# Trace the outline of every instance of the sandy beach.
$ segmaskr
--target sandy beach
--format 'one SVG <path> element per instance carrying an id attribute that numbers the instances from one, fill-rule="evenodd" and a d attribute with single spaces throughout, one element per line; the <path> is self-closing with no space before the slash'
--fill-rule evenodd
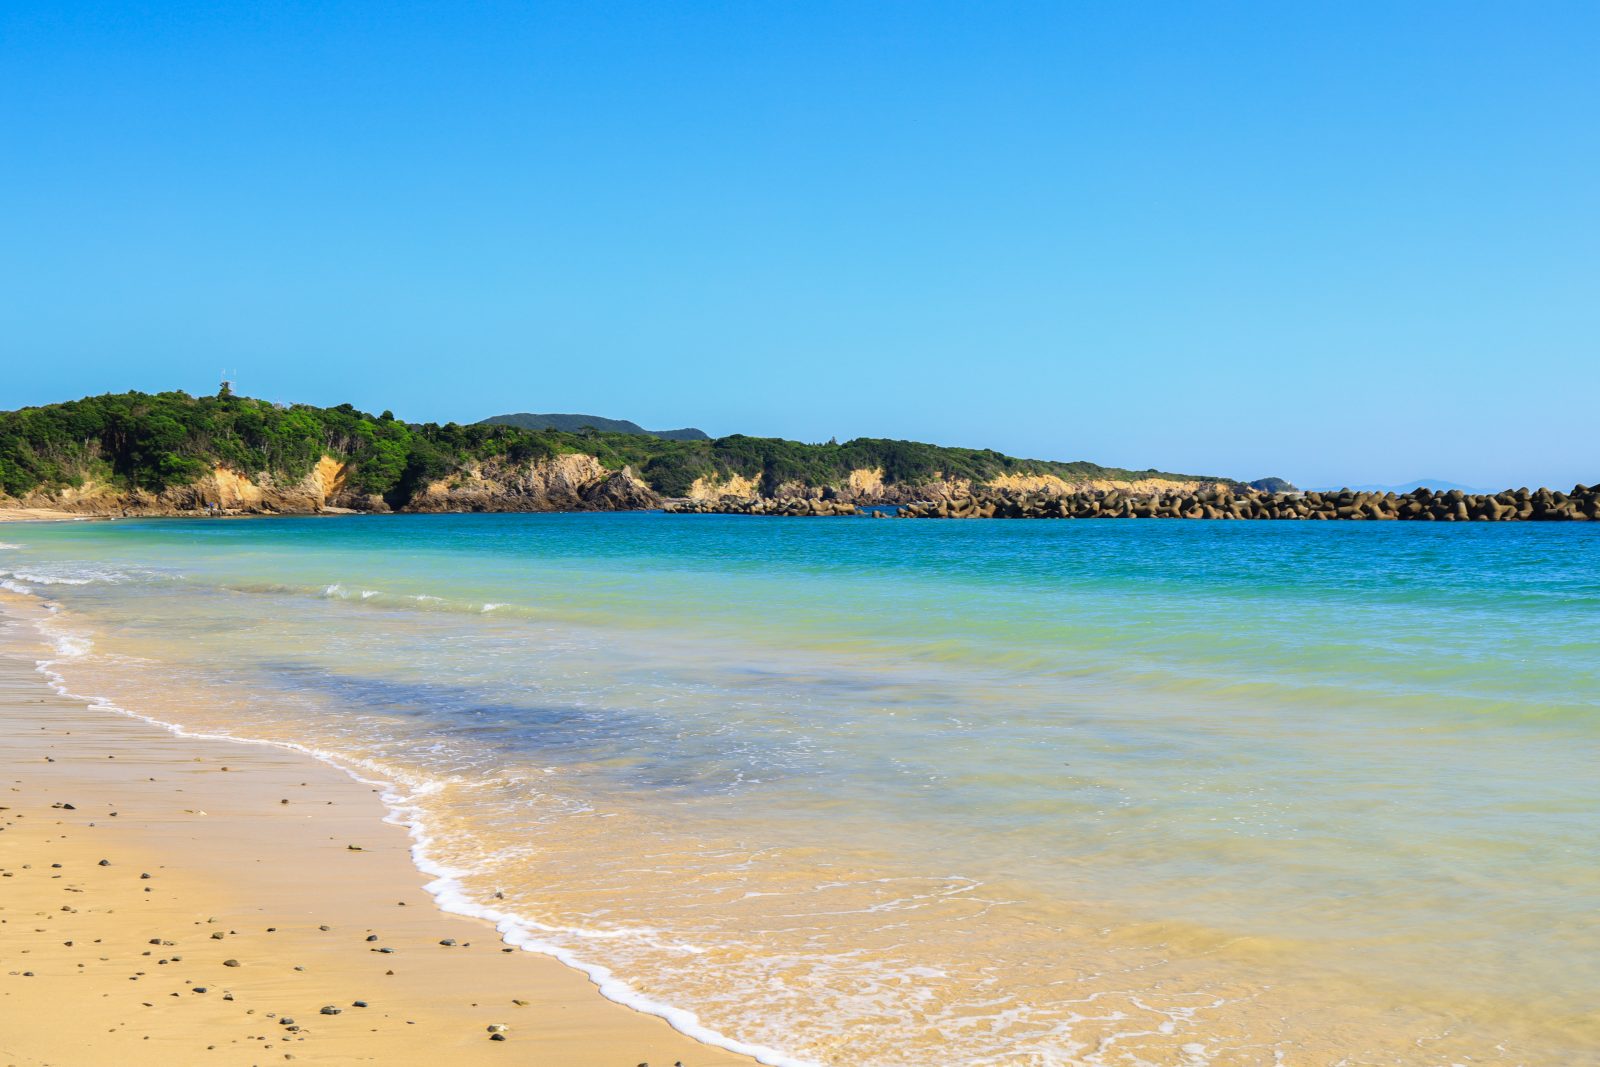
<path id="1" fill-rule="evenodd" d="M 0 958 L 0 1066 L 309 1062 L 406 1064 L 499 1062 L 630 1067 L 641 1064 L 705 1067 L 752 1062 L 694 1042 L 657 1019 L 606 1001 L 582 975 L 547 957 L 506 948 L 489 925 L 437 911 L 410 859 L 405 829 L 382 822 L 385 812 L 374 790 L 304 755 L 268 746 L 180 738 L 149 724 L 57 696 L 32 667 L 40 652 L 31 628 L 11 614 L 0 619 Z"/>
<path id="2" fill-rule="evenodd" d="M 15 522 L 70 521 L 107 517 L 86 515 L 48 508 L 9 506 L 0 506 L 0 523 Z"/>

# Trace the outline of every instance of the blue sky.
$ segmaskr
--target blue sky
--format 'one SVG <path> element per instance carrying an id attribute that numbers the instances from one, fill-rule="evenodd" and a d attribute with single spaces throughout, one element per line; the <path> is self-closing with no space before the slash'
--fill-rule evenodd
<path id="1" fill-rule="evenodd" d="M 1593 4 L 637 3 L 10 3 L 0 24 L 0 408 L 128 388 L 210 390 L 224 367 L 254 396 L 392 409 L 404 418 L 466 421 L 508 410 L 582 411 L 667 426 L 823 440 L 869 434 L 994 447 L 1016 454 L 1315 483 L 1441 477 L 1481 485 L 1600 482 L 1600 8 Z"/>

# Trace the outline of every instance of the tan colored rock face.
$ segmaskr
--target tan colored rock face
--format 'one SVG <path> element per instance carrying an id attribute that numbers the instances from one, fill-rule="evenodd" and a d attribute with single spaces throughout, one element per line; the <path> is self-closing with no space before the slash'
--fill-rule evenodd
<path id="1" fill-rule="evenodd" d="M 710 479 L 703 477 L 697 478 L 691 486 L 688 495 L 689 499 L 700 501 L 715 501 L 727 496 L 746 498 L 758 495 L 758 480 L 734 474 L 723 480 Z"/>
<path id="2" fill-rule="evenodd" d="M 208 476 L 211 486 L 199 488 L 202 495 L 213 495 L 215 499 L 208 501 L 224 508 L 257 507 L 263 502 L 264 494 L 260 486 L 246 476 L 219 466 Z M 207 488 L 211 490 L 210 494 L 205 493 Z"/>
<path id="3" fill-rule="evenodd" d="M 218 465 L 195 482 L 154 493 L 138 489 L 126 491 L 90 480 L 79 486 L 32 494 L 23 502 L 78 513 L 111 514 L 180 514 L 218 510 L 233 512 L 316 512 L 332 504 L 345 491 L 351 465 L 324 454 L 303 479 L 292 485 L 279 485 L 271 475 L 264 472 L 253 475 Z"/>
<path id="4" fill-rule="evenodd" d="M 864 496 L 874 496 L 882 493 L 884 488 L 884 472 L 881 467 L 872 469 L 858 468 L 851 471 L 847 483 L 848 489 L 859 497 Z"/>
<path id="5" fill-rule="evenodd" d="M 82 514 L 167 515 L 229 513 L 317 513 L 333 506 L 386 513 L 390 506 L 379 497 L 358 494 L 350 487 L 353 465 L 324 454 L 306 475 L 292 485 L 279 485 L 269 473 L 249 474 L 218 466 L 193 483 L 153 493 L 139 489 L 126 491 L 95 482 L 34 494 L 14 504 Z M 657 507 L 660 499 L 631 469 L 609 470 L 593 455 L 576 453 L 521 464 L 495 459 L 427 485 L 407 506 L 407 510 L 435 512 L 470 511 L 627 510 Z"/>
<path id="6" fill-rule="evenodd" d="M 325 454 L 317 462 L 311 471 L 302 482 L 299 488 L 316 496 L 325 504 L 343 491 L 349 474 L 349 465 Z"/>
<path id="7" fill-rule="evenodd" d="M 430 484 L 408 504 L 406 510 L 433 512 L 470 510 L 481 511 L 608 510 L 654 507 L 658 501 L 656 495 L 627 468 L 615 472 L 607 469 L 595 456 L 580 453 L 564 455 L 522 464 L 491 462 Z"/>
<path id="8" fill-rule="evenodd" d="M 1155 478 L 1126 480 L 1088 479 L 1069 481 L 1053 474 L 1009 474 L 997 477 L 984 484 L 985 488 L 994 490 L 1062 496 L 1086 490 L 1106 491 L 1119 489 L 1140 494 L 1187 493 L 1226 489 L 1226 483 L 1191 480 L 1179 480 Z"/>

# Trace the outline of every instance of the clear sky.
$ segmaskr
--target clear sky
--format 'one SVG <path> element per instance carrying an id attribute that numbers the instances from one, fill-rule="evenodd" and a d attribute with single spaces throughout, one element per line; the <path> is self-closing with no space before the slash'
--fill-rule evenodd
<path id="1" fill-rule="evenodd" d="M 508 410 L 565 411 L 810 440 L 881 435 L 996 448 L 1016 454 L 1319 484 L 1437 477 L 1490 486 L 1600 480 L 1600 6 L 1593 3 L 777 3 L 220 2 L 111 4 L 9 0 L 0 7 L 0 409 L 120 389 L 211 391 L 225 367 L 251 396 L 393 409 L 403 419 L 468 421 Z"/>

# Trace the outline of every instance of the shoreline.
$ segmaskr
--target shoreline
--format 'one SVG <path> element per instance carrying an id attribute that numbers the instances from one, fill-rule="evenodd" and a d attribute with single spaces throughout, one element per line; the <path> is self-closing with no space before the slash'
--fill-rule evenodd
<path id="1" fill-rule="evenodd" d="M 600 1067 L 682 1063 L 689 1067 L 731 1067 L 756 1061 L 685 1036 L 663 1019 L 609 1000 L 585 975 L 552 957 L 506 944 L 491 923 L 440 908 L 414 858 L 412 836 L 374 787 L 317 758 L 278 745 L 180 735 L 154 723 L 56 692 L 34 665 L 49 654 L 15 602 L 0 606 L 0 747 L 7 771 L 0 807 L 0 938 L 9 965 L 0 974 L 0 1011 L 10 1020 L 0 1042 L 6 1064 L 272 1062 L 288 1059 L 373 1063 L 549 1062 Z"/>
<path id="2" fill-rule="evenodd" d="M 30 507 L 8 507 L 0 507 L 0 523 L 21 522 L 101 521 L 105 521 L 115 517 L 108 514 L 91 514 L 70 512 L 58 509 Z"/>

